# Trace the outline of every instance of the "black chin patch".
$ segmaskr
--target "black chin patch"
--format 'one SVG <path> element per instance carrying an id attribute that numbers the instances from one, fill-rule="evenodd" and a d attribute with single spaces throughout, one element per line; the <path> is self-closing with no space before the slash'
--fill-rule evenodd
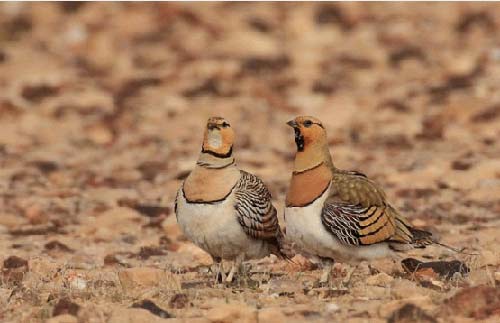
<path id="1" fill-rule="evenodd" d="M 298 151 L 300 152 L 304 150 L 304 138 L 301 133 L 299 128 L 294 128 L 295 136 L 295 141 L 297 148 Z"/>

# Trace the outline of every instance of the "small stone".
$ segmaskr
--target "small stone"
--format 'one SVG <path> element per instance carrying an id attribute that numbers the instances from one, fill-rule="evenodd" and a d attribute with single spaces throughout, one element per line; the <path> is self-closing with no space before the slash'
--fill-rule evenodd
<path id="1" fill-rule="evenodd" d="M 460 315 L 476 319 L 477 320 L 483 320 L 491 316 L 500 314 L 500 289 L 491 286 L 483 285 L 466 288 L 460 290 L 453 296 L 445 301 L 441 309 L 441 315 Z"/>
<path id="2" fill-rule="evenodd" d="M 52 240 L 44 245 L 44 248 L 47 250 L 56 251 L 69 252 L 73 252 L 73 250 L 63 243 L 62 243 L 57 240 Z"/>
<path id="3" fill-rule="evenodd" d="M 18 283 L 22 281 L 25 275 L 29 270 L 28 261 L 22 258 L 15 256 L 11 256 L 4 260 L 0 278 L 5 282 Z"/>
<path id="4" fill-rule="evenodd" d="M 411 303 L 409 303 L 404 305 L 400 308 L 394 312 L 392 314 L 389 318 L 387 322 L 390 323 L 408 323 L 415 322 L 436 323 L 437 320 L 425 312 L 425 311 Z"/>
<path id="5" fill-rule="evenodd" d="M 431 281 L 436 279 L 440 277 L 439 276 L 432 268 L 424 268 L 415 272 L 415 277 L 420 281 Z"/>
<path id="6" fill-rule="evenodd" d="M 413 275 L 420 280 L 426 280 L 428 281 L 438 279 L 439 277 L 443 278 L 450 279 L 456 274 L 463 275 L 467 275 L 470 271 L 466 264 L 457 260 L 449 261 L 439 261 L 423 262 L 413 258 L 407 258 L 402 260 L 401 264 L 404 270 L 409 274 Z"/>
<path id="7" fill-rule="evenodd" d="M 28 220 L 30 224 L 35 224 L 33 225 L 42 224 L 46 224 L 48 221 L 48 217 L 42 210 L 39 205 L 32 205 L 24 210 L 24 215 Z"/>
<path id="8" fill-rule="evenodd" d="M 11 256 L 4 260 L 3 264 L 3 268 L 6 269 L 14 269 L 25 268 L 27 272 L 28 266 L 28 261 L 27 261 L 24 259 L 17 256 Z"/>
<path id="9" fill-rule="evenodd" d="M 269 288 L 268 292 L 269 294 L 273 294 L 275 293 L 281 296 L 284 295 L 296 295 L 303 294 L 303 289 L 301 285 L 296 280 L 290 279 L 282 279 L 278 280 L 274 279 L 269 282 Z"/>
<path id="10" fill-rule="evenodd" d="M 388 318 L 394 314 L 397 310 L 402 308 L 405 304 L 411 304 L 421 308 L 426 311 L 430 311 L 432 308 L 432 299 L 428 296 L 417 296 L 410 298 L 406 298 L 399 300 L 395 300 L 382 304 L 379 308 L 378 312 L 380 316 L 384 318 Z"/>
<path id="11" fill-rule="evenodd" d="M 494 275 L 495 280 L 498 282 L 500 282 L 500 272 L 495 272 Z"/>
<path id="12" fill-rule="evenodd" d="M 340 309 L 341 309 L 339 305 L 335 303 L 330 303 L 325 306 L 325 311 L 330 314 L 336 313 L 340 311 Z"/>
<path id="13" fill-rule="evenodd" d="M 445 286 L 444 282 L 437 280 L 431 280 L 430 283 L 436 287 L 440 289 L 444 289 L 445 287 Z"/>
<path id="14" fill-rule="evenodd" d="M 476 57 L 469 55 L 464 55 L 460 56 L 456 56 L 450 57 L 444 62 L 446 62 L 445 67 L 450 76 L 463 76 L 468 75 L 473 72 L 477 65 Z"/>
<path id="15" fill-rule="evenodd" d="M 112 131 L 107 127 L 104 125 L 92 125 L 94 126 L 89 126 L 85 131 L 89 140 L 98 145 L 106 145 L 110 143 L 111 143 L 114 138 Z"/>
<path id="16" fill-rule="evenodd" d="M 378 286 L 382 287 L 386 286 L 391 283 L 394 279 L 393 277 L 385 273 L 381 273 L 371 276 L 366 279 L 366 284 L 372 286 Z"/>
<path id="17" fill-rule="evenodd" d="M 152 313 L 153 314 L 162 318 L 170 318 L 173 316 L 172 315 L 163 309 L 161 308 L 152 301 L 147 299 L 139 302 L 134 303 L 131 308 L 140 308 L 145 309 Z"/>
<path id="18" fill-rule="evenodd" d="M 74 289 L 83 290 L 87 288 L 87 284 L 86 280 L 80 277 L 77 276 L 69 280 L 70 282 L 70 287 Z"/>
<path id="19" fill-rule="evenodd" d="M 54 317 L 64 315 L 62 314 L 67 314 L 71 315 L 76 316 L 80 308 L 80 306 L 67 298 L 63 298 L 58 301 L 54 307 L 53 311 L 53 315 Z"/>

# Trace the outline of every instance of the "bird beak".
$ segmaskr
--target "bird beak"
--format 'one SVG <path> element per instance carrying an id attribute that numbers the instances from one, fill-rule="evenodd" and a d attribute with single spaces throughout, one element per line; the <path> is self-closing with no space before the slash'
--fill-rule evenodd
<path id="1" fill-rule="evenodd" d="M 298 124 L 295 120 L 291 120 L 287 122 L 287 126 L 288 125 L 293 128 L 298 128 Z"/>

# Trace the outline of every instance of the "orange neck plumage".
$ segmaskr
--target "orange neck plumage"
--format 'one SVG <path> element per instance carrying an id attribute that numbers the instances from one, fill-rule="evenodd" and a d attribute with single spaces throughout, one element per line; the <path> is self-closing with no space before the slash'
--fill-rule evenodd
<path id="1" fill-rule="evenodd" d="M 295 172 L 293 173 L 286 199 L 286 206 L 289 207 L 305 206 L 310 204 L 323 194 L 329 186 L 332 178 L 332 173 L 330 168 L 324 163 L 320 163 L 319 165 L 310 169 L 300 172 Z"/>
<path id="2" fill-rule="evenodd" d="M 308 205 L 318 198 L 329 187 L 334 167 L 329 151 L 325 133 L 321 133 L 316 137 L 304 137 L 304 149 L 296 153 L 294 165 L 294 170 L 286 200 L 286 206 L 288 207 Z"/>

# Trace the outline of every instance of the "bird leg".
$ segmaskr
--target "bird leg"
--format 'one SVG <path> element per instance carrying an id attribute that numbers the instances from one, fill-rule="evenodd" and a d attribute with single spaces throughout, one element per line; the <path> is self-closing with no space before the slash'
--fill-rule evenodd
<path id="1" fill-rule="evenodd" d="M 233 261 L 231 268 L 231 269 L 225 280 L 226 282 L 231 283 L 233 280 L 236 269 L 236 266 L 234 262 Z"/>
<path id="2" fill-rule="evenodd" d="M 347 273 L 343 280 L 342 278 L 342 283 L 346 285 L 346 287 L 350 283 L 353 273 L 357 271 L 359 267 L 359 264 L 352 266 L 348 266 L 350 267 L 347 271 Z"/>
<path id="3" fill-rule="evenodd" d="M 226 278 L 226 277 L 223 266 L 222 261 L 223 260 L 219 257 L 214 257 L 214 261 L 213 268 L 214 268 L 213 272 L 215 273 L 215 279 L 214 283 L 217 284 L 220 282 L 218 281 L 223 282 Z M 219 278 L 220 276 L 220 280 Z"/>
<path id="4" fill-rule="evenodd" d="M 244 254 L 240 254 L 235 260 L 228 275 L 225 280 L 227 283 L 231 283 L 233 281 L 236 271 L 241 272 L 241 268 L 244 257 Z"/>
<path id="5" fill-rule="evenodd" d="M 331 273 L 334 262 L 332 259 L 326 258 L 321 258 L 321 262 L 323 270 L 322 274 L 320 278 L 319 283 L 324 285 L 325 284 L 329 283 L 331 279 Z"/>
<path id="6" fill-rule="evenodd" d="M 355 273 L 357 276 L 362 275 L 371 275 L 372 270 L 376 270 L 370 266 L 372 265 L 366 261 L 362 261 L 360 262 L 359 262 L 354 265 L 348 265 L 348 267 L 346 271 L 346 276 L 342 279 L 342 283 L 346 286 L 350 285 Z"/>

